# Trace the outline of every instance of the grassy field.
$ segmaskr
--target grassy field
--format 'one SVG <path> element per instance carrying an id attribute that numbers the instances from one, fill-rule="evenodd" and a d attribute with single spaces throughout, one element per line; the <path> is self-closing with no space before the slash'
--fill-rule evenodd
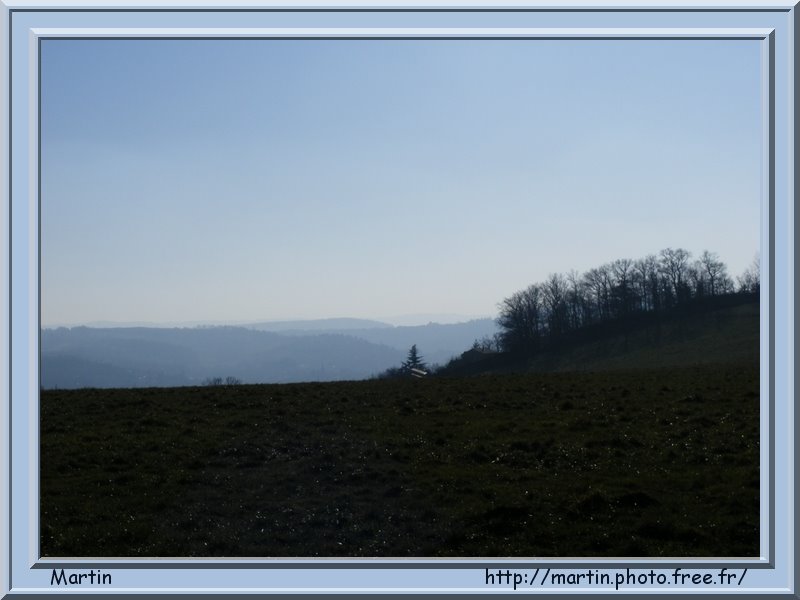
<path id="1" fill-rule="evenodd" d="M 456 379 L 401 380 L 165 389 L 44 391 L 41 398 L 41 539 L 43 556 L 464 557 L 751 556 L 758 555 L 759 475 L 759 394 L 757 367 L 709 366 L 604 372 L 501 375 Z"/>

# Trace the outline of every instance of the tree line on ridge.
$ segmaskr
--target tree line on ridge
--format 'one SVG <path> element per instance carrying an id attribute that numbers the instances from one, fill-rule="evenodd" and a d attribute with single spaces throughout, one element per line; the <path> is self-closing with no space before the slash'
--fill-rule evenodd
<path id="1" fill-rule="evenodd" d="M 566 274 L 552 273 L 545 281 L 533 284 L 512 294 L 500 303 L 497 322 L 501 329 L 494 337 L 476 341 L 475 349 L 517 353 L 530 353 L 579 329 L 628 318 L 638 313 L 658 313 L 703 298 L 716 297 L 739 293 L 757 293 L 760 286 L 759 260 L 757 256 L 749 268 L 734 281 L 717 254 L 706 250 L 693 262 L 688 250 L 667 248 L 638 260 L 618 259 L 580 274 L 573 270 Z"/>

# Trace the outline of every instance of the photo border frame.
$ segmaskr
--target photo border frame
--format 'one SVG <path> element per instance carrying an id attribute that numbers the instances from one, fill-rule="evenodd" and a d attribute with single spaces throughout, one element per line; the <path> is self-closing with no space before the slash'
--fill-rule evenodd
<path id="1" fill-rule="evenodd" d="M 797 224 L 794 172 L 798 161 L 796 96 L 798 14 L 795 2 L 659 2 L 584 3 L 565 5 L 524 0 L 493 7 L 484 3 L 447 1 L 432 5 L 419 1 L 288 4 L 266 0 L 229 7 L 209 1 L 160 3 L 144 0 L 117 5 L 102 1 L 82 3 L 0 0 L 0 79 L 3 90 L 2 207 L 0 214 L 0 263 L 1 296 L 0 397 L 0 558 L 0 594 L 65 592 L 48 584 L 52 569 L 81 571 L 101 569 L 128 583 L 107 588 L 70 588 L 69 592 L 140 593 L 403 593 L 468 594 L 511 590 L 480 585 L 484 569 L 583 569 L 668 569 L 678 564 L 687 569 L 749 569 L 748 586 L 735 590 L 737 596 L 766 593 L 797 597 L 798 575 L 794 570 L 798 524 L 796 498 L 798 416 L 794 409 L 796 251 L 794 237 Z M 122 38 L 290 37 L 294 39 L 344 38 L 483 39 L 494 37 L 521 39 L 752 39 L 761 44 L 763 107 L 762 196 L 761 437 L 769 442 L 761 454 L 762 481 L 762 553 L 758 559 L 447 559 L 41 559 L 38 555 L 39 258 L 39 76 L 39 45 L 44 38 Z M 266 23 L 287 21 L 263 16 L 298 16 L 298 24 L 326 21 L 338 26 L 247 27 L 242 22 L 247 15 L 260 15 Z M 468 22 L 502 22 L 500 27 L 441 27 L 441 23 L 456 15 L 469 15 Z M 636 27 L 625 24 L 630 21 L 697 21 L 698 27 Z M 544 586 L 526 590 L 532 593 L 604 592 L 596 586 L 559 589 Z M 636 587 L 635 592 L 721 592 L 720 587 L 682 589 Z M 435 26 L 364 27 L 359 17 L 374 23 L 428 21 Z M 710 27 L 704 24 L 731 15 L 754 26 Z M 583 14 L 607 26 L 552 26 L 555 20 L 581 25 Z M 530 22 L 533 16 L 546 16 L 546 27 L 513 27 L 516 21 Z M 216 572 L 238 581 L 236 586 L 213 585 Z M 196 17 L 223 26 L 192 27 Z M 624 23 L 618 27 L 607 27 L 609 21 Z"/>

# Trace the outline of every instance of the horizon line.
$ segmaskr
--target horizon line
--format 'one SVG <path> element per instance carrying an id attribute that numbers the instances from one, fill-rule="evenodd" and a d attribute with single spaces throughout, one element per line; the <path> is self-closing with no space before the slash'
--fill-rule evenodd
<path id="1" fill-rule="evenodd" d="M 467 315 L 440 313 L 417 313 L 413 314 L 374 318 L 362 317 L 350 317 L 342 316 L 338 317 L 257 319 L 234 320 L 218 319 L 207 319 L 180 321 L 124 320 L 101 319 L 93 321 L 40 323 L 40 329 L 48 329 L 86 327 L 108 328 L 119 327 L 130 327 L 183 328 L 187 327 L 216 326 L 224 327 L 228 326 L 243 327 L 250 325 L 301 323 L 316 323 L 336 321 L 358 321 L 384 325 L 391 327 L 416 326 L 422 326 L 430 324 L 456 324 L 465 323 L 476 320 L 495 319 L 493 315 Z M 441 317 L 442 321 L 430 320 Z M 408 321 L 408 323 L 398 323 L 402 321 Z M 409 323 L 417 320 L 415 324 Z"/>

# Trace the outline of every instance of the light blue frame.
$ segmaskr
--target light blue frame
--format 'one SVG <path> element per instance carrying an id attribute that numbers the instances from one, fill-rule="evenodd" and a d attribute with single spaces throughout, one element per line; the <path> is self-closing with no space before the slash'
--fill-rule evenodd
<path id="1" fill-rule="evenodd" d="M 749 569 L 740 587 L 641 586 L 630 589 L 638 593 L 700 592 L 797 596 L 796 426 L 794 374 L 795 360 L 795 231 L 796 103 L 795 99 L 798 15 L 795 2 L 687 2 L 586 2 L 570 6 L 530 0 L 516 0 L 493 6 L 468 0 L 431 3 L 409 0 L 338 3 L 331 1 L 285 3 L 267 0 L 239 3 L 240 10 L 227 9 L 221 2 L 175 2 L 171 4 L 131 0 L 124 11 L 105 1 L 63 4 L 58 10 L 44 0 L 0 0 L 0 83 L 2 87 L 3 127 L 0 227 L 1 334 L 0 359 L 0 594 L 63 591 L 49 585 L 53 567 L 79 572 L 99 568 L 113 576 L 112 587 L 91 586 L 84 591 L 111 593 L 276 593 L 495 593 L 511 589 L 485 586 L 485 567 L 515 570 L 530 577 L 539 569 L 639 569 L 690 570 Z M 761 556 L 756 559 L 668 559 L 546 560 L 490 558 L 464 560 L 254 559 L 200 560 L 40 559 L 38 552 L 39 238 L 39 170 L 38 125 L 39 41 L 42 37 L 362 37 L 374 37 L 673 38 L 747 39 L 761 46 L 763 114 L 761 385 L 761 465 L 762 469 Z M 607 589 L 597 586 L 557 588 L 533 586 L 515 593 L 603 593 Z"/>

